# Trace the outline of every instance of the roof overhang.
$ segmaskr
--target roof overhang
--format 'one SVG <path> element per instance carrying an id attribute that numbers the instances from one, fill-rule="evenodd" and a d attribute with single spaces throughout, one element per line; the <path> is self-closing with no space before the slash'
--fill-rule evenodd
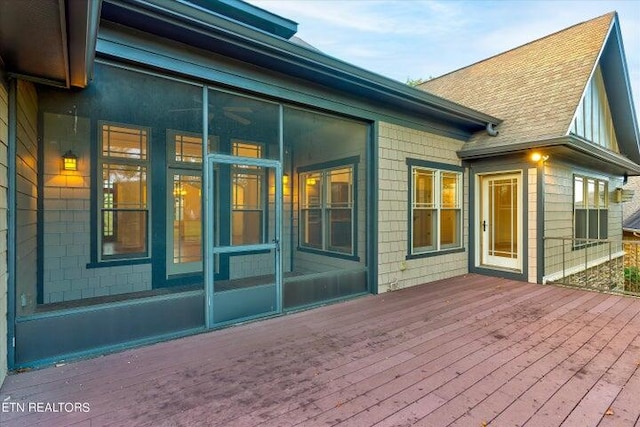
<path id="1" fill-rule="evenodd" d="M 599 146 L 593 144 L 582 138 L 572 135 L 557 138 L 504 145 L 493 147 L 484 147 L 480 148 L 468 147 L 458 151 L 458 156 L 463 160 L 472 161 L 505 155 L 524 154 L 529 153 L 535 150 L 543 152 L 555 160 L 562 160 L 585 167 L 615 175 L 640 175 L 640 165 L 634 162 L 628 158 Z"/>
<path id="2" fill-rule="evenodd" d="M 618 18 L 616 14 L 606 43 L 602 51 L 600 62 L 604 83 L 608 98 L 617 138 L 620 150 L 635 162 L 640 163 L 640 139 L 637 119 L 627 65 L 625 59 L 623 43 Z"/>
<path id="3" fill-rule="evenodd" d="M 473 133 L 485 128 L 488 123 L 499 124 L 502 120 L 479 112 L 344 62 L 317 51 L 212 12 L 185 2 L 165 2 L 158 0 L 104 0 L 102 12 L 103 19 L 148 33 L 180 42 L 199 49 L 215 53 L 253 65 L 318 84 L 373 102 L 382 103 L 398 110 L 439 120 L 458 129 L 468 137 Z"/>
<path id="4" fill-rule="evenodd" d="M 7 75 L 46 84 L 68 88 L 72 86 L 83 87 L 87 85 L 91 76 L 101 5 L 101 0 L 89 1 L 59 0 L 40 0 L 36 1 L 0 1 L 0 57 Z"/>

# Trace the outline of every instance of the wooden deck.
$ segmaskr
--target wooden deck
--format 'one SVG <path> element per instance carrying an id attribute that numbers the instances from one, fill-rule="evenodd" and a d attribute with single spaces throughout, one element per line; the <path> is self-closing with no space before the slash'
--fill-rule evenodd
<path id="1" fill-rule="evenodd" d="M 294 426 L 484 426 L 632 426 L 640 424 L 640 299 L 602 294 L 552 286 L 534 285 L 475 275 L 469 275 L 396 292 L 362 298 L 307 311 L 42 370 L 8 376 L 0 392 L 0 426 L 114 425 L 185 426 Z M 46 408 L 45 403 L 88 403 L 80 412 L 36 412 L 65 406 Z"/>

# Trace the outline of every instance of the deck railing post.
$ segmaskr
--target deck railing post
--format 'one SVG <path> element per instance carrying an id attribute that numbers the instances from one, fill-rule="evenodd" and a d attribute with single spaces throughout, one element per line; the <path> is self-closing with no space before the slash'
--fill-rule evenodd
<path id="1" fill-rule="evenodd" d="M 562 253 L 562 283 L 565 284 L 569 284 L 567 283 L 566 274 L 566 265 L 565 254 L 566 250 L 565 246 L 566 246 L 564 237 L 561 241 Z"/>
<path id="2" fill-rule="evenodd" d="M 611 241 L 608 241 L 609 255 L 609 264 L 608 262 L 609 268 L 610 284 L 610 288 L 611 290 L 611 286 L 614 284 L 613 277 L 612 257 L 611 245 Z"/>

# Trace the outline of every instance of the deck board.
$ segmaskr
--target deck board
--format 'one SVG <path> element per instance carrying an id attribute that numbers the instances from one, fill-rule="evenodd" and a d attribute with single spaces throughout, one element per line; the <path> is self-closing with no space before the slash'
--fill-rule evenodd
<path id="1" fill-rule="evenodd" d="M 0 426 L 60 425 L 91 426 L 113 425 L 142 426 L 218 425 L 231 426 L 370 426 L 422 425 L 427 426 L 519 425 L 542 426 L 634 426 L 640 417 L 637 397 L 640 393 L 640 299 L 523 283 L 471 274 L 381 295 L 368 296 L 319 308 L 49 368 L 9 376 L 0 390 L 0 401 L 26 404 L 30 402 L 89 402 L 88 413 L 26 413 L 18 411 L 0 413 Z"/>

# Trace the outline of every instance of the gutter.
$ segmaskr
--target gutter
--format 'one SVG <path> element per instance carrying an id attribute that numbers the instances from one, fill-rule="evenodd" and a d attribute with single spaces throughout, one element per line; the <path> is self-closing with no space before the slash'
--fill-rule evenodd
<path id="1" fill-rule="evenodd" d="M 572 135 L 565 136 L 538 141 L 530 141 L 510 144 L 458 150 L 457 155 L 463 160 L 477 160 L 489 157 L 504 155 L 521 153 L 533 149 L 537 149 L 559 147 L 566 147 L 572 150 L 582 153 L 599 160 L 628 170 L 634 176 L 640 175 L 640 165 L 625 157 L 619 154 L 607 151 L 582 138 Z"/>
<path id="2" fill-rule="evenodd" d="M 486 127 L 487 123 L 494 125 L 501 123 L 500 119 L 452 102 L 321 53 L 245 25 L 201 10 L 179 2 L 162 2 L 158 0 L 104 0 L 103 18 L 107 20 L 178 41 L 182 38 L 198 38 L 208 42 L 196 47 L 219 53 L 232 58 L 334 88 L 385 102 L 392 102 L 399 105 L 418 105 L 435 116 L 479 130 Z"/>

